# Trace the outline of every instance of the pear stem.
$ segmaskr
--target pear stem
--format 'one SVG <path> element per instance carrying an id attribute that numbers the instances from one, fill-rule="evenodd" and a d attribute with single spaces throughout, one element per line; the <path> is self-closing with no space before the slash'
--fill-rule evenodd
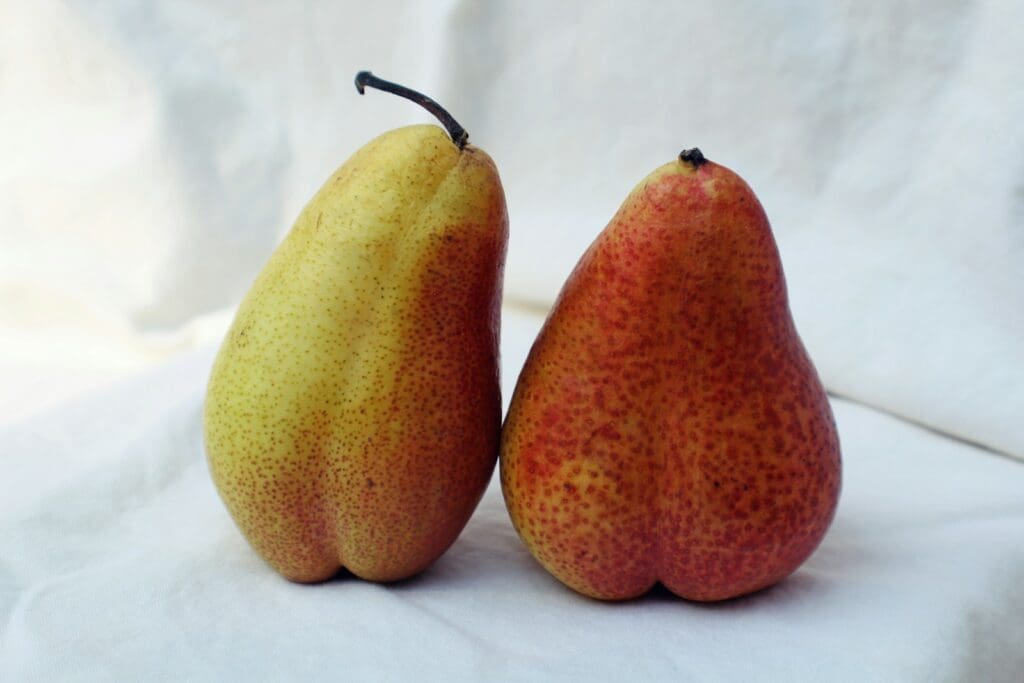
<path id="1" fill-rule="evenodd" d="M 690 163 L 694 168 L 698 168 L 707 161 L 700 149 L 695 147 L 695 148 L 683 150 L 679 155 L 679 159 L 684 162 Z"/>
<path id="2" fill-rule="evenodd" d="M 368 71 L 359 71 L 355 77 L 355 86 L 360 94 L 364 94 L 367 86 L 397 95 L 410 100 L 420 105 L 436 117 L 445 127 L 455 145 L 462 151 L 468 141 L 468 133 L 442 106 L 432 99 L 416 91 L 401 85 L 378 78 Z"/>

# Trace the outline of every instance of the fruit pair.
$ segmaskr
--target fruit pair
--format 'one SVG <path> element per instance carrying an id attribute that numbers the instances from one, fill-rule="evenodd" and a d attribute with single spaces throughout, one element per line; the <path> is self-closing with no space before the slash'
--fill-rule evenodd
<path id="1" fill-rule="evenodd" d="M 474 510 L 491 475 L 501 440 L 501 482 L 512 521 L 527 547 L 552 574 L 581 593 L 603 599 L 633 598 L 659 581 L 683 598 L 725 599 L 770 585 L 792 572 L 816 547 L 833 517 L 841 479 L 835 425 L 824 391 L 791 322 L 781 265 L 766 217 L 754 194 L 738 176 L 690 149 L 643 180 L 579 262 L 532 348 L 501 430 L 498 350 L 501 280 L 508 229 L 505 202 L 495 166 L 484 152 L 467 144 L 466 132 L 431 99 L 361 71 L 355 82 L 412 98 L 437 115 L 448 129 L 417 125 L 386 133 L 357 152 L 311 200 L 244 300 L 213 367 L 205 410 L 207 452 L 214 481 L 233 517 L 257 552 L 289 580 L 318 582 L 345 568 L 363 578 L 385 582 L 413 575 L 430 564 L 452 543 Z"/>

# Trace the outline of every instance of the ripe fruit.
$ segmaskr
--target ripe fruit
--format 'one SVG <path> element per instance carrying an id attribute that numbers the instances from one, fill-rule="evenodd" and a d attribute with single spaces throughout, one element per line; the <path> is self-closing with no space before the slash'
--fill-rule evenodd
<path id="1" fill-rule="evenodd" d="M 360 577 L 380 581 L 400 579 L 423 570 L 451 545 L 479 501 L 496 461 L 501 415 L 497 362 L 502 274 L 507 238 L 507 216 L 503 192 L 494 164 L 484 151 L 466 144 L 465 131 L 432 100 L 363 72 L 355 82 L 409 96 L 439 115 L 452 135 L 433 125 L 412 126 L 385 133 L 355 153 L 312 198 L 243 301 L 216 360 L 209 383 L 204 419 L 208 460 L 216 486 L 236 522 L 255 550 L 285 578 L 306 582 L 327 579 L 343 566 Z"/>
<path id="2" fill-rule="evenodd" d="M 817 546 L 833 518 L 840 487 L 840 456 L 836 428 L 825 393 L 792 323 L 780 259 L 764 210 L 749 187 L 734 172 L 704 159 L 698 150 L 689 150 L 644 178 L 577 264 L 532 349 L 516 387 L 502 437 L 501 481 L 511 519 L 527 547 L 554 576 L 579 592 L 606 600 L 639 596 L 659 581 L 677 595 L 694 600 L 719 600 L 748 593 L 777 582 L 795 570 Z"/>

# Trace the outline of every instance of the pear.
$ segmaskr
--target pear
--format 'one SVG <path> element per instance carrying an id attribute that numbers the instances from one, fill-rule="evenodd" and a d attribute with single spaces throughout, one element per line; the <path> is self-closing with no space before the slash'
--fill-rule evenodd
<path id="1" fill-rule="evenodd" d="M 511 520 L 528 549 L 547 570 L 575 591 L 600 599 L 617 600 L 640 596 L 658 582 L 682 598 L 708 602 L 734 597 L 774 584 L 793 572 L 819 544 L 833 517 L 840 489 L 840 452 L 833 416 L 820 380 L 793 326 L 780 259 L 766 215 L 752 190 L 736 173 L 709 161 L 696 148 L 652 172 L 634 190 L 575 267 L 532 348 L 516 386 L 502 436 L 501 483 Z"/>
<path id="2" fill-rule="evenodd" d="M 437 115 L 449 130 L 419 124 L 387 132 L 357 151 L 309 201 L 244 298 L 213 365 L 204 408 L 205 451 L 216 488 L 241 531 L 260 556 L 284 577 L 301 583 L 325 580 L 344 568 L 366 580 L 391 581 L 411 576 L 427 567 L 453 543 L 482 496 L 496 463 L 501 417 L 498 359 L 501 285 L 507 238 L 507 215 L 503 191 L 495 165 L 485 152 L 468 144 L 465 132 L 438 104 L 420 94 L 361 71 L 356 88 L 375 87 L 415 100 Z"/>

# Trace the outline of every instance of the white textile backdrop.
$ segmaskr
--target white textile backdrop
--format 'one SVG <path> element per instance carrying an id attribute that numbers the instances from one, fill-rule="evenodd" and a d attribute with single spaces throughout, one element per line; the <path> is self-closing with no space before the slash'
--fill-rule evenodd
<path id="1" fill-rule="evenodd" d="M 202 316 L 234 305 L 309 195 L 355 148 L 390 127 L 428 118 L 413 105 L 375 92 L 360 100 L 350 81 L 361 68 L 424 89 L 449 107 L 498 163 L 508 193 L 511 221 L 506 300 L 547 306 L 581 253 L 638 179 L 685 147 L 694 146 L 747 178 L 769 213 L 783 254 L 797 324 L 830 390 L 1012 455 L 1024 456 L 1024 74 L 1024 2 L 891 0 L 767 3 L 752 0 L 686 3 L 316 2 L 240 6 L 236 3 L 45 0 L 26 4 L 10 0 L 0 14 L 0 287 L 3 369 L 47 396 L 103 373 L 134 369 L 203 338 Z M 18 389 L 12 410 L 25 411 L 25 390 Z"/>

